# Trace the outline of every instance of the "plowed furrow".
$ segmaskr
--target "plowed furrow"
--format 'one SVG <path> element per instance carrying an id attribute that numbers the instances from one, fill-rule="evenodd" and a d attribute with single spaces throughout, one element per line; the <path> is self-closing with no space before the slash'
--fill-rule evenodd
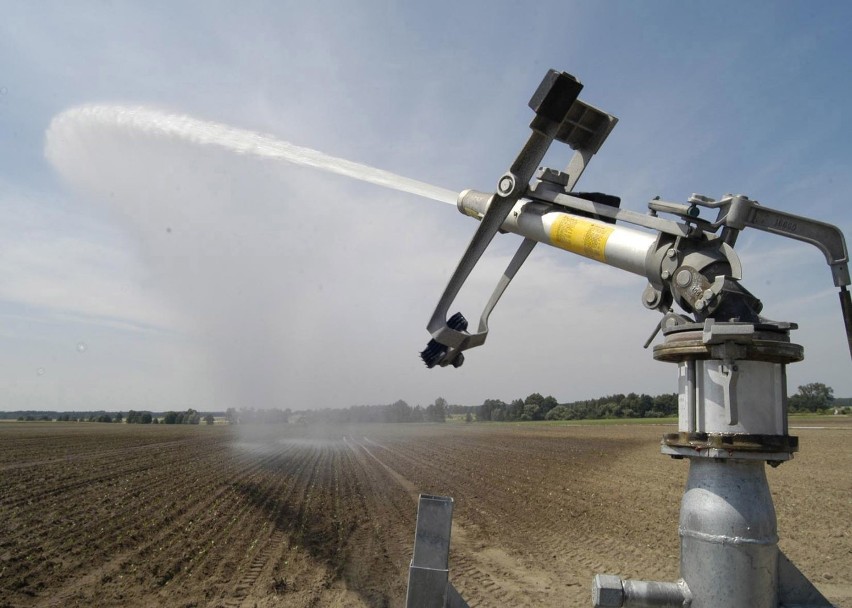
<path id="1" fill-rule="evenodd" d="M 232 589 L 224 599 L 224 605 L 232 607 L 240 606 L 254 589 L 262 570 L 275 556 L 275 552 L 283 550 L 285 539 L 289 539 L 303 522 L 293 505 L 304 504 L 306 496 L 310 495 L 312 487 L 322 455 L 320 451 L 314 450 L 307 452 L 291 447 L 285 454 L 277 455 L 263 478 L 254 484 L 242 484 L 241 491 L 247 494 L 265 531 L 265 538 L 260 541 L 261 530 L 255 530 L 252 543 L 238 559 L 238 563 Z M 282 492 L 284 485 L 288 489 Z"/>
<path id="2" fill-rule="evenodd" d="M 80 561 L 71 561 L 60 577 L 70 581 L 56 596 L 70 598 L 80 586 L 78 579 L 82 574 L 84 580 L 94 580 L 107 589 L 119 571 L 126 570 L 130 576 L 139 576 L 139 565 L 146 562 L 153 565 L 153 569 L 146 569 L 143 578 L 146 584 L 160 587 L 173 577 L 174 572 L 158 567 L 158 557 L 173 551 L 181 536 L 176 530 L 187 531 L 200 512 L 219 513 L 217 507 L 229 498 L 227 480 L 241 478 L 263 464 L 253 459 L 245 459 L 224 477 L 218 487 L 210 488 L 210 479 L 187 474 L 171 478 L 181 486 L 181 501 L 172 500 L 164 504 L 163 496 L 146 504 L 136 523 L 142 525 L 139 533 L 145 541 L 130 543 L 130 550 L 123 550 L 120 542 L 109 543 L 102 546 L 97 559 L 93 561 L 82 559 L 86 555 L 85 551 L 78 552 Z M 114 534 L 113 539 L 121 540 L 122 534 Z M 36 578 L 37 571 L 27 575 Z"/>

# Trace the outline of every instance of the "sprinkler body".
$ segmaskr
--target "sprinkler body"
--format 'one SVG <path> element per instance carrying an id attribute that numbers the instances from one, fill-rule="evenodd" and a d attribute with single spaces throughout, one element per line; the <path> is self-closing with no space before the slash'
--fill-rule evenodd
<path id="1" fill-rule="evenodd" d="M 592 602 L 595 607 L 789 608 L 822 607 L 831 605 L 779 550 L 775 511 L 765 474 L 765 465 L 777 466 L 792 457 L 799 443 L 788 434 L 786 365 L 803 360 L 803 348 L 789 340 L 796 324 L 771 321 L 761 316 L 763 304 L 741 284 L 742 266 L 734 248 L 739 232 L 751 227 L 815 245 L 823 252 L 840 295 L 847 340 L 852 354 L 852 305 L 847 250 L 842 232 L 832 225 L 765 207 L 745 196 L 728 194 L 717 200 L 695 193 L 684 203 L 650 200 L 647 215 L 621 209 L 618 198 L 598 193 L 577 193 L 573 189 L 584 169 L 618 120 L 576 98 L 582 86 L 571 76 L 550 71 L 529 105 L 537 113 L 532 123 L 533 135 L 508 172 L 499 179 L 495 195 L 466 189 L 458 198 L 459 211 L 481 222 L 449 282 L 428 325 L 432 339 L 421 355 L 428 367 L 463 364 L 463 351 L 485 343 L 490 313 L 536 244 L 548 244 L 646 278 L 641 304 L 663 315 L 645 347 L 662 331 L 663 341 L 652 349 L 656 360 L 678 365 L 678 432 L 665 435 L 660 448 L 665 455 L 690 461 L 690 470 L 680 509 L 680 580 L 672 582 L 634 581 L 604 574 L 594 577 Z M 524 238 L 483 310 L 476 331 L 468 331 L 468 321 L 459 313 L 449 316 L 449 308 L 477 261 L 498 232 L 513 232 Z M 540 168 L 533 183 L 527 183 L 551 141 L 566 143 L 576 151 L 565 172 Z M 465 605 L 444 577 L 439 601 L 415 604 L 409 592 L 409 606 L 438 607 Z M 702 209 L 717 212 L 714 220 L 700 218 Z M 449 519 L 445 520 L 446 541 L 438 544 L 449 549 Z"/>

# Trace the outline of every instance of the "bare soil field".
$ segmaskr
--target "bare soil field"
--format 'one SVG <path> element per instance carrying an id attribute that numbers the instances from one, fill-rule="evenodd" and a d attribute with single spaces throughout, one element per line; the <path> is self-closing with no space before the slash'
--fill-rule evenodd
<path id="1" fill-rule="evenodd" d="M 594 573 L 673 581 L 678 575 L 677 517 L 688 465 L 659 454 L 659 438 L 670 426 L 509 424 L 361 425 L 342 428 L 189 426 L 59 423 L 0 423 L 0 607 L 69 606 L 287 607 L 402 606 L 416 518 L 416 499 L 419 492 L 455 497 L 450 579 L 472 606 L 588 606 Z M 793 419 L 791 433 L 800 436 L 801 450 L 792 461 L 768 472 L 778 515 L 782 550 L 839 606 L 852 608 L 852 420 L 828 417 L 806 421 Z"/>

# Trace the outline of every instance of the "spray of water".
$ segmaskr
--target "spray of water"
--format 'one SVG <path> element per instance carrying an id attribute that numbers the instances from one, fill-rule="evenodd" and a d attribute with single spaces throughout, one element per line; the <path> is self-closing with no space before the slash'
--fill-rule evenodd
<path id="1" fill-rule="evenodd" d="M 93 218 L 107 222 L 109 231 L 75 234 L 69 245 L 57 245 L 56 252 L 69 252 L 61 267 L 69 267 L 81 288 L 97 288 L 78 297 L 81 309 L 99 319 L 105 309 L 113 318 L 168 330 L 139 340 L 147 348 L 181 353 L 174 366 L 174 387 L 209 407 L 295 408 L 351 405 L 356 389 L 366 403 L 403 398 L 386 387 L 389 375 L 400 385 L 423 375 L 407 358 L 386 353 L 414 353 L 422 339 L 422 318 L 432 299 L 432 286 L 442 280 L 444 246 L 453 239 L 445 234 L 443 214 L 425 205 L 404 209 L 383 195 L 352 188 L 349 180 L 318 179 L 312 171 L 289 170 L 306 165 L 448 203 L 457 197 L 453 192 L 282 142 L 271 137 L 146 108 L 98 105 L 74 108 L 56 116 L 46 134 L 45 156 L 79 199 Z M 120 260 L 90 269 L 75 262 L 103 238 L 111 240 L 92 255 L 121 251 Z M 113 285 L 134 284 L 133 295 L 115 297 Z M 95 339 L 86 335 L 87 356 Z"/>
<path id="2" fill-rule="evenodd" d="M 214 122 L 200 120 L 186 115 L 173 114 L 139 106 L 131 107 L 112 105 L 88 105 L 66 110 L 53 119 L 46 135 L 46 152 L 50 159 L 54 140 L 66 136 L 68 132 L 84 131 L 93 126 L 111 126 L 133 132 L 180 139 L 197 144 L 218 146 L 237 153 L 287 161 L 350 177 L 385 187 L 421 196 L 440 202 L 455 205 L 457 194 L 453 191 L 362 164 L 334 157 L 312 149 L 294 145 L 271 136 L 237 128 Z"/>

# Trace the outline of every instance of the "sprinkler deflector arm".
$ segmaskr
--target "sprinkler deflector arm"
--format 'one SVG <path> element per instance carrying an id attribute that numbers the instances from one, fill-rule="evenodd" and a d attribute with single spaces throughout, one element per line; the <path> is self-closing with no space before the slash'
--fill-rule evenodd
<path id="1" fill-rule="evenodd" d="M 463 362 L 462 350 L 483 344 L 487 335 L 487 318 L 511 278 L 534 247 L 535 241 L 527 240 L 520 247 L 483 313 L 478 332 L 466 333 L 467 321 L 459 315 L 452 317 L 453 323 L 448 322 L 449 309 L 469 275 L 521 196 L 554 139 L 578 146 L 586 145 L 588 157 L 597 150 L 617 120 L 585 104 L 577 99 L 583 85 L 569 74 L 550 69 L 529 101 L 529 107 L 535 112 L 528 140 L 507 172 L 500 178 L 488 212 L 481 222 L 445 289 L 427 326 L 433 339 L 421 355 L 428 366 L 451 364 L 458 368 Z M 584 167 L 587 161 L 581 159 L 579 166 Z"/>
<path id="2" fill-rule="evenodd" d="M 462 350 L 483 344 L 487 335 L 487 318 L 506 287 L 535 245 L 535 240 L 524 240 L 504 274 L 482 314 L 478 331 L 473 334 L 466 332 L 467 322 L 460 314 L 452 317 L 453 324 L 448 322 L 449 309 L 469 275 L 521 196 L 526 192 L 528 184 L 554 139 L 568 144 L 577 151 L 571 163 L 574 173 L 570 180 L 573 187 L 589 160 L 600 147 L 618 119 L 580 101 L 578 97 L 583 85 L 569 74 L 550 69 L 527 105 L 536 113 L 530 125 L 532 131 L 527 142 L 507 172 L 498 181 L 497 190 L 488 209 L 445 289 L 427 326 L 433 338 L 421 355 L 428 367 L 452 365 L 458 368 L 463 362 Z"/>

